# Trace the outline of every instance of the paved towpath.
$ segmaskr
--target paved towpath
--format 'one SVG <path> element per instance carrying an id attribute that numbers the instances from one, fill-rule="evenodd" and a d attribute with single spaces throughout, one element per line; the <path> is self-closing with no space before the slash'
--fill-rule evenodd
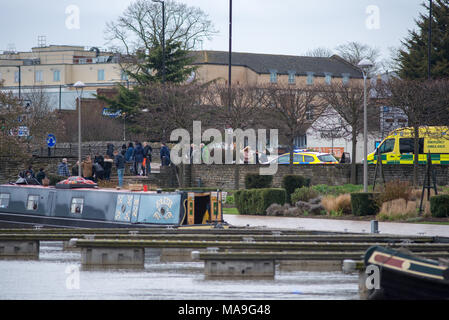
<path id="1" fill-rule="evenodd" d="M 244 226 L 249 225 L 252 227 L 260 227 L 264 226 L 269 228 L 288 229 L 295 229 L 317 231 L 352 232 L 357 233 L 369 233 L 371 230 L 370 221 L 334 220 L 335 219 L 281 217 L 261 216 L 229 215 L 224 215 L 224 220 L 234 226 Z M 381 234 L 412 235 L 439 236 L 449 237 L 449 225 L 437 225 L 425 224 L 407 223 L 379 222 L 379 230 Z"/>

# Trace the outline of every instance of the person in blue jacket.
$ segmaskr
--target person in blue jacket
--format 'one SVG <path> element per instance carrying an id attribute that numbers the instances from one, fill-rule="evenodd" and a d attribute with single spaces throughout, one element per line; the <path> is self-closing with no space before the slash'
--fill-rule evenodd
<path id="1" fill-rule="evenodd" d="M 170 151 L 168 147 L 165 143 L 162 143 L 161 146 L 160 154 L 161 162 L 161 166 L 169 166 L 171 162 L 170 159 Z"/>
<path id="2" fill-rule="evenodd" d="M 130 167 L 130 171 L 133 172 L 134 162 L 133 156 L 134 150 L 134 146 L 132 142 L 129 142 L 128 147 L 125 153 L 124 157 L 126 162 Z"/>
<path id="3" fill-rule="evenodd" d="M 139 142 L 137 142 L 133 153 L 134 163 L 135 173 L 140 176 L 143 174 L 143 170 L 142 165 L 144 157 L 144 150 L 141 143 Z"/>

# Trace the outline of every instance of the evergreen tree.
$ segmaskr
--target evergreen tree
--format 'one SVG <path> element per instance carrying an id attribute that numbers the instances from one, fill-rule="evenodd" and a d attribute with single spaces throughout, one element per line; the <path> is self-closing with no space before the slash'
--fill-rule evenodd
<path id="1" fill-rule="evenodd" d="M 406 79 L 424 79 L 428 77 L 428 51 L 429 29 L 429 3 L 423 3 L 423 7 L 427 10 L 422 13 L 417 21 L 417 30 L 410 31 L 409 37 L 403 42 L 404 49 L 399 50 L 397 60 L 399 68 L 399 77 Z M 431 78 L 445 78 L 449 77 L 449 0 L 433 0 L 432 13 L 432 30 L 431 53 Z"/>
<path id="2" fill-rule="evenodd" d="M 163 80 L 163 49 L 159 42 L 155 42 L 155 46 L 148 53 L 141 51 L 137 53 L 137 65 L 126 68 L 125 72 L 140 85 L 143 85 L 151 83 L 161 83 Z M 188 55 L 188 51 L 182 49 L 182 44 L 179 42 L 168 40 L 165 45 L 165 81 L 172 83 L 183 83 L 196 68 L 189 65 L 193 62 L 193 58 Z"/>

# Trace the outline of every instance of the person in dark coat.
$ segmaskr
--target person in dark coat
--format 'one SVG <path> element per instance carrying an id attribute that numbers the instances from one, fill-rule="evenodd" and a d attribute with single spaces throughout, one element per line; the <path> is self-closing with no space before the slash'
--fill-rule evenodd
<path id="1" fill-rule="evenodd" d="M 123 179 L 125 168 L 125 159 L 123 155 L 116 150 L 115 152 L 114 150 L 114 162 L 116 166 L 117 170 L 118 178 L 118 184 L 119 184 L 117 188 L 119 189 L 123 187 Z"/>
<path id="2" fill-rule="evenodd" d="M 110 180 L 110 176 L 112 169 L 112 165 L 114 162 L 114 160 L 110 157 L 107 155 L 105 155 L 104 160 L 104 167 L 103 165 L 104 172 L 104 179 L 109 181 Z"/>
<path id="3" fill-rule="evenodd" d="M 131 141 L 128 145 L 125 155 L 124 155 L 126 162 L 130 168 L 131 173 L 135 173 L 134 166 L 134 161 L 133 156 L 134 150 L 134 146 L 132 142 Z"/>
<path id="4" fill-rule="evenodd" d="M 42 185 L 42 180 L 45 179 L 46 175 L 44 171 L 44 168 L 40 168 L 39 171 L 36 176 L 37 181 Z"/>
<path id="5" fill-rule="evenodd" d="M 151 172 L 152 151 L 152 148 L 150 144 L 146 142 L 143 143 L 144 148 L 145 164 L 145 172 L 144 174 L 148 176 Z"/>
<path id="6" fill-rule="evenodd" d="M 123 144 L 121 148 L 121 152 L 122 156 L 125 156 L 127 149 L 127 148 L 126 144 Z"/>
<path id="7" fill-rule="evenodd" d="M 113 153 L 114 149 L 114 145 L 112 143 L 108 143 L 107 146 L 106 156 L 107 154 L 110 160 L 111 159 L 114 157 Z"/>
<path id="8" fill-rule="evenodd" d="M 134 149 L 133 156 L 134 160 L 134 164 L 136 175 L 141 175 L 143 174 L 143 170 L 142 165 L 144 157 L 144 150 L 141 143 L 139 142 L 136 143 L 136 148 Z"/>
<path id="9" fill-rule="evenodd" d="M 99 180 L 103 180 L 104 178 L 104 170 L 102 166 L 98 162 L 94 162 L 94 163 L 92 166 L 94 181 L 96 182 Z"/>
<path id="10" fill-rule="evenodd" d="M 170 151 L 168 147 L 165 143 L 162 143 L 161 149 L 160 152 L 161 166 L 169 166 L 171 162 L 170 159 Z"/>

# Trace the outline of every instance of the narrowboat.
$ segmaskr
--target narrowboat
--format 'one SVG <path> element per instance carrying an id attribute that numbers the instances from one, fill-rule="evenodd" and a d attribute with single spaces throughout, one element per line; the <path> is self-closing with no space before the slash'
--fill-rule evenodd
<path id="1" fill-rule="evenodd" d="M 199 191 L 191 192 L 184 191 L 164 192 L 132 191 L 128 190 L 102 189 L 93 184 L 78 177 L 72 177 L 52 187 L 36 185 L 25 185 L 11 184 L 0 185 L 0 227 L 6 227 L 19 226 L 23 227 L 39 225 L 45 227 L 92 228 L 151 227 L 193 227 L 198 226 L 221 227 L 227 224 L 222 220 L 222 195 L 221 191 L 211 192 L 203 192 Z"/>
<path id="2" fill-rule="evenodd" d="M 370 290 L 368 299 L 377 300 L 444 300 L 449 299 L 449 266 L 442 262 L 433 260 L 425 259 L 409 253 L 378 246 L 373 246 L 366 251 L 364 259 L 365 266 L 373 265 L 378 267 L 380 277 L 378 289 L 375 288 Z"/>

